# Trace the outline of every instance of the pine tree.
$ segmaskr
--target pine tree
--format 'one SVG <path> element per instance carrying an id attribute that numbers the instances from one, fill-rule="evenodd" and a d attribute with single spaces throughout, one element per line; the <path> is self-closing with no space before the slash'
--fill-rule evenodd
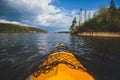
<path id="1" fill-rule="evenodd" d="M 113 31 L 114 29 L 114 19 L 116 15 L 116 12 L 117 8 L 116 8 L 114 0 L 111 0 L 109 11 L 110 15 L 109 26 L 109 31 Z"/>
<path id="2" fill-rule="evenodd" d="M 114 0 L 111 0 L 110 6 L 109 10 L 110 8 L 110 11 L 115 11 L 116 9 L 115 3 Z"/>
<path id="3" fill-rule="evenodd" d="M 114 0 L 111 0 L 110 5 L 109 11 L 111 15 L 111 17 L 115 17 L 114 16 L 116 13 L 117 8 L 116 8 Z"/>
<path id="4" fill-rule="evenodd" d="M 71 33 L 74 33 L 74 31 L 76 28 L 77 23 L 76 18 L 77 17 L 75 17 L 72 22 L 72 24 L 70 28 Z"/>
<path id="5" fill-rule="evenodd" d="M 82 22 L 82 8 L 80 8 L 79 17 L 79 26 Z"/>
<path id="6" fill-rule="evenodd" d="M 87 18 L 87 11 L 85 9 L 84 18 L 85 22 Z"/>

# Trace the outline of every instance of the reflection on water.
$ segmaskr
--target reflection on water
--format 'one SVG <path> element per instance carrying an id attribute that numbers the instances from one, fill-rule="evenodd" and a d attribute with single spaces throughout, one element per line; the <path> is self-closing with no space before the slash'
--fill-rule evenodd
<path id="1" fill-rule="evenodd" d="M 0 75 L 1 79 L 0 80 L 23 80 L 30 74 L 31 74 L 40 63 L 44 57 L 44 55 L 48 54 L 61 42 L 65 42 L 65 43 L 69 48 L 84 65 L 88 70 L 96 79 L 97 80 L 119 80 L 120 78 L 119 76 L 120 72 L 120 39 L 118 38 L 111 38 L 93 37 L 84 37 L 66 34 L 0 34 Z"/>
<path id="2" fill-rule="evenodd" d="M 120 38 L 109 38 L 95 37 L 85 37 L 71 36 L 71 47 L 73 48 L 70 48 L 79 52 L 81 53 L 79 54 L 88 54 L 86 55 L 91 54 L 97 56 L 101 59 L 107 60 L 110 59 L 116 62 L 120 62 L 120 58 L 119 60 L 120 54 Z"/>
<path id="3" fill-rule="evenodd" d="M 76 51 L 76 56 L 84 65 L 88 70 L 95 78 L 97 80 L 119 80 L 120 78 L 119 73 L 120 75 L 120 38 L 111 38 L 95 37 L 85 37 L 75 36 L 71 36 L 71 44 L 73 45 L 71 45 L 74 52 Z M 82 53 L 84 54 L 81 54 Z"/>

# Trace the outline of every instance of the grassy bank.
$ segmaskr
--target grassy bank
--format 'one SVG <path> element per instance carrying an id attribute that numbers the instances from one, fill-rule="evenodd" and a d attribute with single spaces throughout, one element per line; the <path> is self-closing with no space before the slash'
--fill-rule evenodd
<path id="1" fill-rule="evenodd" d="M 78 33 L 78 35 L 85 36 L 92 36 L 105 37 L 120 37 L 120 33 L 116 33 L 104 32 L 85 32 L 81 33 Z"/>

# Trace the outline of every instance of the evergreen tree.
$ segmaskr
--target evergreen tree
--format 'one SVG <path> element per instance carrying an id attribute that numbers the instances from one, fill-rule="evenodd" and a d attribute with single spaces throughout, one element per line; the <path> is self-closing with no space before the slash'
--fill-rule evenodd
<path id="1" fill-rule="evenodd" d="M 88 15 L 88 19 L 92 18 L 91 17 L 91 12 L 89 11 Z"/>
<path id="2" fill-rule="evenodd" d="M 88 19 L 87 18 L 87 11 L 85 10 L 84 16 L 84 20 Z"/>
<path id="3" fill-rule="evenodd" d="M 80 8 L 79 17 L 79 26 L 82 22 L 82 8 Z"/>
<path id="4" fill-rule="evenodd" d="M 110 11 L 115 11 L 116 9 L 115 3 L 114 0 L 111 0 L 110 7 Z"/>
<path id="5" fill-rule="evenodd" d="M 76 18 L 77 17 L 75 17 L 72 22 L 72 24 L 70 28 L 70 31 L 73 33 L 76 28 L 77 23 Z"/>
<path id="6" fill-rule="evenodd" d="M 114 0 L 111 0 L 109 11 L 110 15 L 109 26 L 109 31 L 113 31 L 114 29 L 115 23 L 114 25 L 115 21 L 114 23 L 116 16 L 116 12 L 117 8 L 116 8 Z"/>

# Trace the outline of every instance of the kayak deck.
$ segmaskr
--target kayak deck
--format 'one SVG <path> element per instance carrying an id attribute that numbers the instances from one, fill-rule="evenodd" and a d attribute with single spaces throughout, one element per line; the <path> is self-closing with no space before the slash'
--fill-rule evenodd
<path id="1" fill-rule="evenodd" d="M 39 66 L 37 71 L 35 72 L 25 80 L 94 80 L 94 78 L 88 73 L 87 72 L 86 68 L 78 61 L 72 53 L 68 52 L 61 51 L 59 52 L 55 52 L 49 55 L 46 60 L 44 60 L 42 64 Z"/>

